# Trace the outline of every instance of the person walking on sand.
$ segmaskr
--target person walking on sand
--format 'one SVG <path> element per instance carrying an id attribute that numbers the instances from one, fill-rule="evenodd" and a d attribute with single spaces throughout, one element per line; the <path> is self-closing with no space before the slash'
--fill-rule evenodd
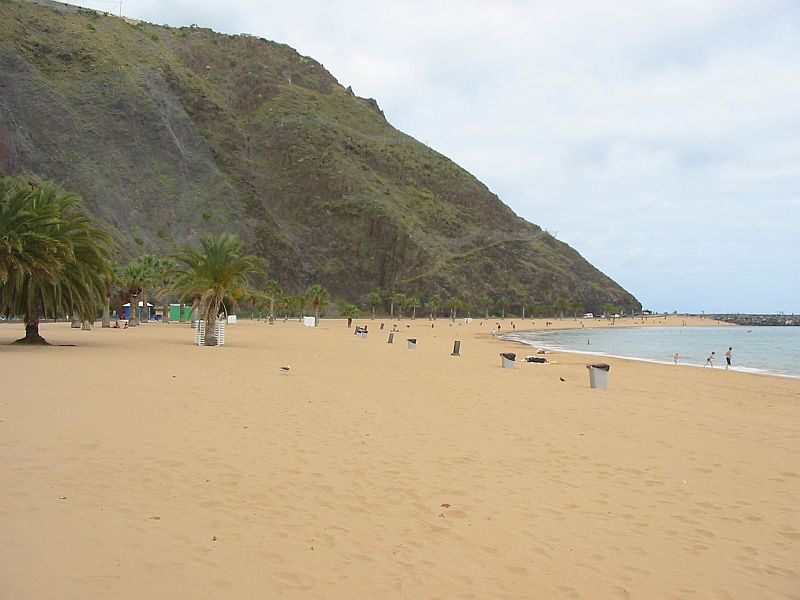
<path id="1" fill-rule="evenodd" d="M 712 351 L 710 355 L 707 358 L 706 362 L 706 366 L 709 366 L 713 368 L 714 365 L 713 362 L 716 357 L 714 351 Z"/>
<path id="2" fill-rule="evenodd" d="M 732 365 L 732 347 L 729 347 L 727 351 L 724 354 L 726 361 L 726 370 L 728 370 Z"/>

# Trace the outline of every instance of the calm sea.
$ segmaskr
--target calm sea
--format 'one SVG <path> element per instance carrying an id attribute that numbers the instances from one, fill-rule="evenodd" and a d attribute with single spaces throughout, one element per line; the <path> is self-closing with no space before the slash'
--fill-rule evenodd
<path id="1" fill-rule="evenodd" d="M 734 327 L 614 328 L 519 332 L 502 336 L 506 339 L 555 350 L 578 352 L 672 364 L 675 352 L 680 354 L 680 364 L 704 365 L 707 357 L 712 351 L 716 352 L 715 368 L 725 366 L 724 353 L 729 347 L 733 347 L 733 365 L 736 370 L 800 378 L 800 327 Z"/>

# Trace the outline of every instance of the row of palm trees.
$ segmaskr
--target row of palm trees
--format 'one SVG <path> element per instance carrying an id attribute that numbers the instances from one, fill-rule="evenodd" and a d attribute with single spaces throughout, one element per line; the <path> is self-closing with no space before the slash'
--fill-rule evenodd
<path id="1" fill-rule="evenodd" d="M 6 317 L 22 316 L 25 324 L 25 337 L 15 343 L 46 344 L 46 340 L 38 333 L 40 320 L 68 315 L 82 321 L 94 321 L 100 307 L 103 311 L 103 324 L 109 326 L 109 301 L 114 283 L 122 283 L 131 301 L 131 324 L 137 325 L 139 296 L 146 307 L 148 289 L 167 288 L 182 301 L 192 301 L 198 317 L 207 321 L 206 345 L 216 345 L 215 324 L 221 305 L 227 302 L 234 304 L 247 293 L 248 276 L 260 270 L 265 264 L 261 258 L 243 253 L 243 242 L 236 235 L 226 234 L 201 236 L 199 249 L 188 247 L 166 260 L 144 255 L 123 269 L 114 270 L 111 259 L 112 239 L 82 208 L 80 196 L 63 192 L 52 183 L 38 181 L 30 175 L 8 177 L 0 175 L 0 314 Z"/>
<path id="2" fill-rule="evenodd" d="M 250 289 L 249 277 L 265 270 L 265 260 L 244 252 L 243 242 L 233 234 L 202 235 L 199 248 L 187 247 L 166 259 L 145 254 L 123 268 L 113 268 L 111 259 L 112 239 L 82 209 L 78 195 L 63 192 L 52 183 L 40 183 L 29 176 L 5 177 L 0 174 L 0 315 L 24 317 L 26 335 L 18 343 L 39 344 L 47 342 L 39 335 L 40 318 L 69 315 L 78 320 L 93 322 L 101 306 L 103 326 L 110 327 L 110 304 L 112 296 L 118 300 L 118 315 L 125 299 L 130 298 L 130 326 L 139 324 L 139 301 L 145 307 L 140 320 L 148 321 L 148 294 L 153 291 L 165 298 L 163 318 L 169 320 L 169 297 L 176 297 L 182 303 L 191 303 L 194 316 L 206 321 L 206 345 L 216 345 L 215 326 L 218 316 L 243 300 L 254 306 L 268 308 L 270 317 L 274 317 L 276 309 L 284 309 L 287 315 L 311 307 L 317 320 L 329 300 L 329 292 L 320 284 L 311 285 L 302 295 L 285 295 L 277 280 L 270 280 L 262 290 Z M 417 310 L 424 307 L 434 320 L 444 308 L 454 320 L 460 311 L 471 314 L 481 308 L 488 319 L 491 310 L 498 310 L 503 319 L 512 303 L 508 298 L 484 299 L 478 306 L 455 297 L 445 299 L 436 294 L 423 303 L 418 296 L 375 288 L 365 298 L 374 319 L 377 306 L 388 305 L 390 317 L 402 318 L 404 309 L 411 311 L 411 319 L 416 318 Z M 552 305 L 552 312 L 562 315 L 571 310 L 576 314 L 583 311 L 581 304 L 559 299 Z M 546 313 L 550 307 L 516 302 L 522 309 L 522 317 Z M 361 313 L 357 305 L 345 304 L 339 308 L 344 317 L 355 317 Z"/>
<path id="3" fill-rule="evenodd" d="M 513 307 L 518 307 L 521 311 L 521 318 L 550 314 L 563 316 L 569 313 L 576 315 L 583 312 L 583 304 L 579 302 L 570 302 L 560 297 L 551 305 L 544 305 L 531 302 L 513 301 L 504 296 L 494 299 L 487 297 L 481 300 L 479 304 L 467 302 L 457 297 L 453 297 L 443 300 L 440 295 L 433 295 L 423 304 L 417 295 L 407 295 L 398 291 L 384 290 L 379 287 L 366 294 L 365 300 L 371 310 L 372 318 L 375 318 L 376 308 L 388 305 L 389 316 L 402 318 L 404 309 L 411 309 L 411 319 L 416 318 L 417 309 L 424 307 L 428 312 L 430 318 L 435 319 L 443 308 L 447 310 L 449 318 L 454 319 L 458 317 L 459 312 L 469 315 L 482 312 L 487 320 L 492 315 L 497 315 L 504 319 L 508 310 Z"/>

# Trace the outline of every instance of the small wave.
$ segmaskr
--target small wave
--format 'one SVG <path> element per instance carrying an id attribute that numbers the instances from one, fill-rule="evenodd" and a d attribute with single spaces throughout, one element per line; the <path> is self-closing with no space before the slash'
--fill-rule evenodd
<path id="1" fill-rule="evenodd" d="M 528 332 L 510 333 L 499 335 L 499 339 L 539 348 L 551 352 L 559 352 L 592 356 L 604 357 L 663 365 L 675 365 L 671 355 L 667 355 L 662 359 L 658 359 L 605 352 L 562 345 L 551 339 L 549 334 L 556 335 L 560 332 L 541 332 L 545 334 L 537 336 L 540 332 L 529 331 Z M 800 379 L 799 375 L 779 371 L 772 369 L 742 366 L 731 366 L 730 370 L 743 373 L 766 376 L 774 376 L 793 379 Z M 705 358 L 682 354 L 677 366 L 686 367 L 707 368 L 705 364 Z M 724 364 L 713 367 L 724 370 Z M 699 362 L 690 362 L 694 360 Z"/>

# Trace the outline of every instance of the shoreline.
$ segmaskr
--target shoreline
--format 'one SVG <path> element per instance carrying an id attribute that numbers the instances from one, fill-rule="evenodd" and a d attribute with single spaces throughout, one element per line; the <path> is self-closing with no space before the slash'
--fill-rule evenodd
<path id="1" fill-rule="evenodd" d="M 684 362 L 676 365 L 672 362 L 642 357 L 612 354 L 603 352 L 590 352 L 530 343 L 508 337 L 524 333 L 534 333 L 542 331 L 565 331 L 571 328 L 545 330 L 539 329 L 527 329 L 503 334 L 497 337 L 505 341 L 532 348 L 538 348 L 546 350 L 550 353 L 564 353 L 592 357 L 604 357 L 622 360 L 675 367 L 707 368 L 704 365 Z M 751 367 L 734 366 L 727 370 L 733 372 L 762 376 L 784 378 L 794 380 L 800 380 L 800 375 L 796 375 L 772 372 L 768 370 Z M 722 364 L 714 369 L 726 370 Z M 734 324 L 728 324 L 734 327 L 744 327 Z M 636 329 L 632 327 L 623 327 L 627 329 Z M 663 325 L 659 327 L 673 327 Z"/>

